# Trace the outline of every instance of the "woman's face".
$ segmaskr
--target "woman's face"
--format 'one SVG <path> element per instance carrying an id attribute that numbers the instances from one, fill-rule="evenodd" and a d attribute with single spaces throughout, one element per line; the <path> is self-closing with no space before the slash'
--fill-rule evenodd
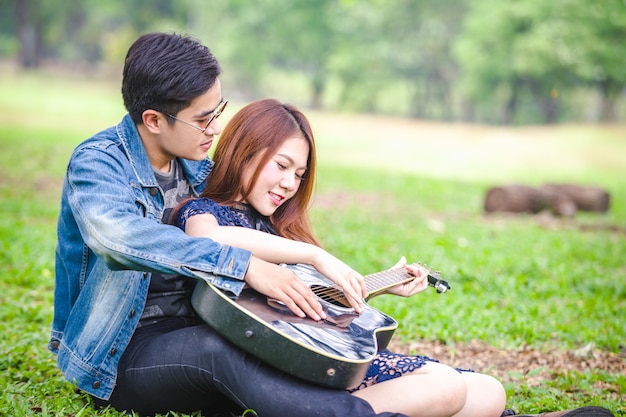
<path id="1" fill-rule="evenodd" d="M 309 153 L 309 143 L 299 135 L 286 140 L 278 150 L 268 161 L 262 169 L 254 186 L 247 197 L 246 202 L 252 206 L 262 215 L 269 216 L 273 214 L 279 206 L 295 195 L 306 172 Z M 257 167 L 253 160 L 244 173 L 244 183 L 249 183 Z M 261 154 L 254 159 L 260 159 Z"/>

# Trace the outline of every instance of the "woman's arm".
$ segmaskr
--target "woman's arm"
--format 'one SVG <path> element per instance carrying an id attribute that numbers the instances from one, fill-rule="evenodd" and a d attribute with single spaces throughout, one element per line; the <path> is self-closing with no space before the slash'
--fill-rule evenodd
<path id="1" fill-rule="evenodd" d="M 205 213 L 191 216 L 186 220 L 185 232 L 191 236 L 202 237 L 208 237 L 222 244 L 227 244 L 249 250 L 257 257 L 268 262 L 279 264 L 284 263 L 290 264 L 299 263 L 314 265 L 316 260 L 324 250 L 312 244 L 295 241 L 253 229 L 237 226 L 220 226 L 213 214 Z"/>
<path id="2" fill-rule="evenodd" d="M 311 244 L 296 241 L 248 228 L 236 226 L 220 226 L 213 215 L 205 213 L 193 215 L 186 220 L 185 232 L 191 236 L 206 237 L 225 245 L 230 245 L 251 251 L 257 257 L 265 261 L 278 264 L 283 263 L 291 264 L 300 263 L 312 265 L 321 273 L 341 287 L 350 303 L 359 313 L 362 308 L 363 299 L 367 294 L 363 277 L 343 262 L 319 247 Z"/>

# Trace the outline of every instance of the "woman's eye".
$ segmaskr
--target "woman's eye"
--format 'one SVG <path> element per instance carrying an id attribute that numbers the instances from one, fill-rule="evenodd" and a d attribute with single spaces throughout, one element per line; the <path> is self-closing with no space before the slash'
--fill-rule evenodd
<path id="1" fill-rule="evenodd" d="M 302 181 L 306 179 L 305 178 L 306 172 L 302 173 L 293 172 L 295 177 L 298 181 Z M 277 161 L 275 161 L 280 171 L 288 170 L 289 168 L 288 166 L 284 164 Z"/>

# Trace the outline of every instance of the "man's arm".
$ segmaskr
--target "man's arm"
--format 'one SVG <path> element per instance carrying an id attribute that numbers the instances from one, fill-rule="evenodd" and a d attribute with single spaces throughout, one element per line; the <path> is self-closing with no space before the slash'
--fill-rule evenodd
<path id="1" fill-rule="evenodd" d="M 159 213 L 154 213 L 140 184 L 128 173 L 127 160 L 122 152 L 111 147 L 89 147 L 77 150 L 70 161 L 66 180 L 67 204 L 71 211 L 72 220 L 76 222 L 85 243 L 113 269 L 129 269 L 153 272 L 174 273 L 197 277 L 195 271 L 211 273 L 229 280 L 236 280 L 242 283 L 250 261 L 251 251 L 221 244 L 210 239 L 190 236 L 174 226 L 160 224 Z M 65 211 L 61 221 L 69 221 L 70 213 Z"/>

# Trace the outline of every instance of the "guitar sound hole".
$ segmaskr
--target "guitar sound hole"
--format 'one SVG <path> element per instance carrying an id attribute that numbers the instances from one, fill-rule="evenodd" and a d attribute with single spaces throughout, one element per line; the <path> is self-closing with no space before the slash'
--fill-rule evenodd
<path id="1" fill-rule="evenodd" d="M 341 291 L 335 288 L 318 285 L 314 285 L 310 287 L 314 294 L 324 301 L 339 307 L 345 307 L 349 308 L 351 307 L 344 295 Z"/>

